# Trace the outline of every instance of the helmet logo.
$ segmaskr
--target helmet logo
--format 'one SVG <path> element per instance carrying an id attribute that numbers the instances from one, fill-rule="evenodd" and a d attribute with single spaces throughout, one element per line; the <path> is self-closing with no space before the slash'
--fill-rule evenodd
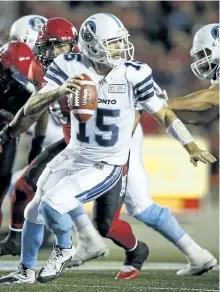
<path id="1" fill-rule="evenodd" d="M 211 31 L 211 33 L 212 35 L 215 40 L 218 39 L 219 39 L 219 32 L 220 26 L 219 25 L 214 27 L 213 27 Z"/>
<path id="2" fill-rule="evenodd" d="M 96 32 L 96 26 L 94 22 L 92 21 L 88 21 L 88 23 L 87 21 L 81 31 L 81 36 L 83 40 L 88 42 L 92 40 L 93 38 L 93 37 L 89 30 L 87 26 L 89 26 L 93 33 L 95 34 Z"/>
<path id="3" fill-rule="evenodd" d="M 31 27 L 34 31 L 39 32 L 44 24 L 45 22 L 46 21 L 42 18 L 38 17 L 33 17 L 35 18 L 31 18 L 29 22 L 29 23 Z"/>

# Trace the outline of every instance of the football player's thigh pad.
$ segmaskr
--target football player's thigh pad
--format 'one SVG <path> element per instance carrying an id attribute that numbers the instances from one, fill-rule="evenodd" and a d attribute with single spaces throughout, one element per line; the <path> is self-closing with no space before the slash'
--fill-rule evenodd
<path id="1" fill-rule="evenodd" d="M 74 156 L 70 159 L 68 153 L 69 152 L 65 149 L 61 152 L 50 161 L 42 173 L 37 183 L 37 188 L 40 188 L 44 193 L 50 188 L 54 187 L 61 179 L 67 175 L 68 171 L 68 170 L 74 162 L 75 159 Z"/>
<path id="2" fill-rule="evenodd" d="M 58 212 L 62 214 L 66 213 L 76 208 L 81 204 L 95 199 L 104 193 L 109 189 L 114 186 L 117 182 L 121 175 L 121 167 L 116 167 L 101 163 L 102 167 L 94 167 L 94 165 L 88 166 L 78 171 L 73 174 L 69 173 L 66 177 L 62 178 L 56 185 L 55 187 L 48 189 L 42 199 L 45 202 Z"/>

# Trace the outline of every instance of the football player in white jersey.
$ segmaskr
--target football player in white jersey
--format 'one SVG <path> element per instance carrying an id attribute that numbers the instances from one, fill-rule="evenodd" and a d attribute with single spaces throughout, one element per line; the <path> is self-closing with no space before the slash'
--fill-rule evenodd
<path id="1" fill-rule="evenodd" d="M 182 121 L 187 124 L 198 125 L 203 125 L 208 124 L 219 117 L 219 73 L 220 51 L 220 40 L 219 36 L 220 24 L 216 23 L 206 25 L 199 29 L 195 35 L 193 41 L 193 45 L 190 54 L 194 61 L 191 65 L 191 68 L 195 76 L 202 80 L 210 80 L 212 84 L 210 88 L 201 90 L 190 94 L 186 96 L 169 100 L 167 102 L 168 107 L 171 108 Z M 213 267 L 217 264 L 217 260 L 209 253 L 205 250 L 202 250 L 197 247 L 192 245 L 191 250 L 191 255 L 188 255 L 189 265 L 184 269 L 177 272 L 177 275 L 200 275 Z M 183 237 L 182 243 L 179 247 L 184 248 L 183 243 L 187 239 Z M 164 96 L 160 95 L 163 99 Z"/>
<path id="2" fill-rule="evenodd" d="M 48 70 L 46 76 L 48 83 L 38 94 L 34 95 L 24 108 L 25 116 L 35 116 L 42 112 L 53 102 L 65 94 L 72 93 L 74 98 L 76 92 L 84 82 L 81 73 L 88 73 L 98 88 L 100 99 L 114 101 L 114 103 L 99 104 L 96 114 L 85 124 L 78 123 L 72 115 L 71 134 L 71 140 L 67 148 L 50 162 L 38 182 L 38 189 L 35 197 L 26 210 L 26 219 L 39 224 L 46 223 L 55 234 L 57 239 L 57 245 L 54 249 L 49 261 L 40 271 L 37 278 L 42 282 L 46 282 L 58 277 L 72 257 L 70 230 L 72 225 L 69 213 L 77 213 L 80 204 L 100 196 L 108 189 L 113 187 L 121 177 L 121 167 L 127 161 L 135 115 L 135 105 L 139 104 L 150 113 L 165 127 L 170 134 L 182 144 L 189 154 L 191 162 L 196 165 L 198 161 L 214 163 L 216 159 L 208 153 L 199 149 L 185 126 L 176 117 L 171 110 L 165 107 L 154 94 L 153 81 L 150 68 L 145 64 L 133 60 L 133 46 L 128 40 L 129 34 L 119 19 L 112 15 L 101 13 L 92 16 L 84 22 L 80 29 L 79 40 L 84 55 L 79 54 L 65 55 L 56 58 Z M 26 281 L 30 283 L 35 280 L 34 272 L 29 269 L 25 269 Z M 123 272 L 129 272 L 133 267 L 126 263 Z M 121 85 L 119 93 L 118 87 L 119 81 Z"/>
<path id="3" fill-rule="evenodd" d="M 123 197 L 121 195 L 119 200 L 117 199 L 120 192 L 121 181 L 119 181 L 113 188 L 119 190 L 112 194 L 113 190 L 109 190 L 105 195 L 107 198 L 103 205 L 103 200 L 97 200 L 97 210 L 103 212 L 107 206 L 108 212 L 106 217 L 105 213 L 102 221 L 99 220 L 97 215 L 97 223 L 99 231 L 108 238 L 115 240 L 129 251 L 129 260 L 131 260 L 131 255 L 139 253 L 138 257 L 142 257 L 141 261 L 136 257 L 137 262 L 136 267 L 141 267 L 141 262 L 147 258 L 148 250 L 145 244 L 138 242 L 133 234 L 130 225 L 119 218 L 119 212 Z M 82 253 L 84 250 L 87 252 L 86 256 L 86 260 L 99 254 L 103 253 L 104 249 L 101 245 L 97 231 L 93 230 L 91 225 L 87 233 L 86 231 L 89 226 L 88 221 L 80 208 L 74 222 L 76 227 L 78 225 L 77 232 L 80 227 L 80 234 L 83 236 L 84 240 L 80 246 L 78 253 Z M 36 251 L 41 244 L 41 240 L 43 238 L 41 230 L 39 235 L 39 229 L 42 230 L 43 225 L 38 224 L 38 232 L 33 227 L 33 223 L 29 221 L 28 224 L 24 225 L 22 237 L 22 263 L 27 263 L 28 267 L 35 267 L 35 256 L 33 256 L 33 249 Z M 27 121 L 26 122 L 18 115 L 14 120 L 14 124 L 11 125 L 16 134 L 16 130 L 20 129 L 21 124 L 27 125 L 29 118 L 26 117 Z M 131 272 L 129 277 L 133 277 L 138 275 L 139 271 L 135 269 Z M 113 228 L 112 221 L 120 222 L 120 228 Z M 18 282 L 23 279 L 19 278 L 13 278 L 12 282 Z M 47 27 L 48 21 L 43 30 L 47 37 Z M 108 205 L 113 204 L 113 208 L 109 210 Z M 85 257 L 81 254 L 80 254 L 80 261 Z M 39 157 L 45 158 L 44 152 Z M 115 210 L 117 206 L 119 207 L 116 213 L 114 217 Z M 123 237 L 124 233 L 128 235 L 127 238 Z M 1 279 L 1 283 L 5 282 L 6 279 Z M 62 27 L 66 33 L 63 22 Z M 115 196 L 114 193 L 117 195 L 115 202 L 114 203 Z M 8 278 L 11 284 L 11 277 Z M 86 241 L 87 247 L 84 247 Z M 71 34 L 69 31 L 69 38 Z M 96 250 L 93 249 L 95 245 Z M 18 276 L 21 275 L 19 271 Z M 57 23 L 56 19 L 53 20 Z M 17 122 L 19 123 L 14 127 Z M 115 238 L 117 234 L 117 240 Z M 48 158 L 50 158 L 50 154 Z"/>
<path id="4" fill-rule="evenodd" d="M 220 39 L 219 34 L 220 28 L 220 24 L 216 23 L 206 25 L 199 30 L 195 35 L 193 41 L 193 45 L 190 54 L 195 61 L 191 64 L 191 68 L 196 77 L 202 80 L 210 80 L 212 84 L 210 88 L 201 90 L 190 94 L 186 96 L 169 100 L 167 102 L 168 106 L 178 114 L 185 123 L 192 124 L 206 124 L 218 117 L 219 111 L 219 73 L 220 51 Z"/>
<path id="5" fill-rule="evenodd" d="M 45 49 L 41 51 L 41 59 L 43 59 L 44 66 L 50 63 L 54 57 L 64 51 L 68 53 L 68 49 L 72 52 L 78 51 L 76 46 L 77 32 L 72 24 L 63 18 L 52 18 L 45 23 L 38 37 L 44 45 L 44 48 L 51 47 L 52 44 L 57 45 L 55 55 L 47 54 Z M 24 173 L 16 183 L 15 192 L 12 205 L 17 201 L 20 203 L 19 207 L 12 208 L 17 214 L 20 220 L 23 216 L 24 205 L 28 203 L 26 198 L 32 199 L 33 195 L 33 190 L 38 178 L 41 174 L 42 170 L 51 159 L 65 148 L 66 144 L 63 140 L 57 143 L 56 143 L 41 153 L 35 161 L 35 162 L 31 164 L 31 169 L 27 168 Z M 80 244 L 76 252 L 76 256 L 80 256 L 77 261 L 81 263 L 83 259 L 86 260 L 103 255 L 107 249 L 102 239 L 94 228 L 86 213 L 80 215 L 81 218 L 84 217 L 83 224 L 75 225 L 80 242 L 83 237 L 90 245 L 89 249 L 87 249 L 84 243 Z M 0 243 L 0 256 L 12 254 L 13 255 L 20 255 L 21 246 L 20 245 L 20 237 L 22 228 L 22 224 L 16 229 L 18 222 L 10 222 L 14 225 L 10 227 L 10 232 L 6 238 Z M 26 129 L 20 126 L 21 124 L 25 125 L 27 130 L 30 125 L 29 117 L 24 120 L 24 116 L 19 114 L 14 119 L 10 125 L 10 133 L 14 136 L 20 129 L 22 133 Z M 43 71 L 38 72 L 33 72 L 33 65 L 32 68 L 32 75 L 39 80 L 38 84 L 41 89 L 41 75 Z M 50 133 L 53 134 L 53 140 L 60 132 L 56 129 Z M 32 239 L 30 245 L 34 245 L 35 239 L 30 235 Z M 66 130 L 66 139 L 69 140 L 69 134 Z M 33 64 L 39 64 L 39 61 L 35 59 Z M 60 109 L 60 105 L 58 103 L 58 110 Z M 57 114 L 58 117 L 61 113 L 60 111 Z M 32 169 L 39 170 L 33 172 Z M 21 196 L 23 200 L 18 200 Z M 64 101 L 61 105 L 65 106 Z M 66 39 L 66 35 L 68 35 L 68 39 Z M 68 127 L 69 123 L 65 125 Z M 34 123 L 34 120 L 30 122 Z M 61 128 L 59 122 L 59 128 Z M 40 241 L 37 238 L 36 241 Z M 40 64 L 37 68 L 39 69 Z M 49 127 L 51 131 L 50 124 Z"/>
<path id="6" fill-rule="evenodd" d="M 129 215 L 133 216 L 159 232 L 171 242 L 177 246 L 180 251 L 184 253 L 189 263 L 186 269 L 178 271 L 176 275 L 193 275 L 202 274 L 216 265 L 217 261 L 207 250 L 201 248 L 181 227 L 167 208 L 161 207 L 154 203 L 151 196 L 148 177 L 142 159 L 143 132 L 139 123 L 132 138 L 130 153 L 127 190 L 124 202 Z M 206 26 L 199 31 L 195 37 L 193 48 L 191 51 L 192 56 L 199 52 L 200 56 L 204 56 L 205 60 L 198 60 L 196 64 L 202 64 L 210 72 L 200 73 L 201 77 L 205 75 L 205 77 L 214 78 L 218 83 L 219 57 L 219 50 L 218 33 L 219 25 L 215 24 Z M 217 85 L 210 90 L 202 91 L 203 95 L 199 92 L 194 94 L 194 98 L 187 97 L 183 98 L 182 102 L 186 101 L 185 106 L 187 107 L 208 108 L 212 103 L 215 107 L 219 102 L 219 90 Z M 195 112 L 188 113 L 177 111 L 177 115 L 185 122 L 193 124 L 198 123 L 199 111 L 195 116 Z M 158 96 L 163 98 L 167 96 L 166 92 L 162 91 L 158 85 L 154 83 L 155 92 Z M 218 108 L 213 108 L 213 110 L 206 119 L 210 120 L 218 116 Z M 206 41 L 205 47 L 208 49 L 207 53 L 213 51 L 207 60 L 202 46 L 205 42 L 204 37 Z M 181 99 L 167 101 L 172 104 L 181 104 Z M 195 62 L 192 68 L 196 68 Z M 213 63 L 211 66 L 209 62 Z"/>
<path id="7" fill-rule="evenodd" d="M 47 22 L 47 18 L 44 17 L 39 15 L 27 15 L 22 17 L 15 21 L 11 27 L 10 32 L 10 39 L 12 40 L 16 40 L 24 42 L 32 49 L 34 49 L 35 43 L 37 39 L 38 35 L 38 34 L 43 24 Z"/>

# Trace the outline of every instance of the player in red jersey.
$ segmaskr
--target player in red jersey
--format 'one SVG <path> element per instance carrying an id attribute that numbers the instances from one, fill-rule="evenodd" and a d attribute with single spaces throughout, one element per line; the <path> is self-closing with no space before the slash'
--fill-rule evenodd
<path id="1" fill-rule="evenodd" d="M 33 92 L 34 88 L 27 78 L 28 71 L 28 67 L 25 67 L 25 74 L 21 75 L 15 77 L 15 71 L 13 74 L 5 74 L 4 64 L 1 64 L 1 72 L 2 70 L 1 83 L 0 114 L 0 131 L 4 127 L 4 131 L 16 113 L 25 102 L 24 100 Z M 28 15 L 18 19 L 18 20 L 14 22 L 10 30 L 10 40 L 15 40 L 26 44 L 25 46 L 21 45 L 21 51 L 14 49 L 11 53 L 12 58 L 16 59 L 16 53 L 25 53 L 25 49 L 29 51 L 32 56 L 33 54 L 31 51 L 41 26 L 45 23 L 47 19 L 38 15 Z M 13 166 L 16 149 L 15 150 L 16 139 L 13 139 L 11 143 L 4 148 L 0 158 L 0 179 L 1 183 L 0 188 L 0 209 L 4 198 L 11 180 L 11 170 Z M 48 114 L 44 114 L 37 122 L 35 127 L 31 148 L 28 157 L 28 161 L 30 162 L 41 152 L 47 126 Z M 20 62 L 23 59 L 19 59 L 20 67 L 18 66 L 19 70 L 24 68 L 22 67 L 25 62 Z M 32 58 L 25 63 L 29 65 Z M 1 48 L 5 50 L 7 44 Z M 0 210 L 0 222 L 2 218 Z M 0 146 L 0 153 L 2 150 L 2 146 Z M 26 49 L 28 45 L 30 49 Z"/>
<path id="2" fill-rule="evenodd" d="M 27 79 L 29 65 L 34 57 L 32 50 L 24 43 L 12 41 L 3 46 L 1 49 L 1 54 L 0 69 L 1 73 L 0 82 L 0 130 L 5 134 L 8 130 L 8 124 L 10 123 L 14 116 L 30 97 L 33 87 Z M 10 183 L 16 151 L 17 139 L 13 139 L 3 150 L 0 146 L 0 152 L 2 151 L 0 158 L 0 206 L 1 206 Z M 34 154 L 32 150 L 29 155 L 29 159 L 33 158 Z M 0 225 L 2 220 L 2 215 L 0 210 Z M 0 137 L 0 141 L 4 140 L 4 135 Z"/>

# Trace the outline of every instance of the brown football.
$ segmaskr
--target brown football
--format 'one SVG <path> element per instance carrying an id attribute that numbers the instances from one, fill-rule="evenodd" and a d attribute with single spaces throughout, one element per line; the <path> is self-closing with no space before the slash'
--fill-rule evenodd
<path id="1" fill-rule="evenodd" d="M 69 104 L 70 109 L 74 115 L 75 118 L 80 122 L 87 122 L 92 116 L 95 112 L 97 108 L 98 104 L 98 92 L 95 84 L 90 77 L 86 74 L 80 74 L 85 78 L 81 81 L 83 81 L 85 85 L 81 86 L 81 91 L 75 90 L 75 96 L 74 98 L 73 94 L 69 94 L 68 104 Z"/>

